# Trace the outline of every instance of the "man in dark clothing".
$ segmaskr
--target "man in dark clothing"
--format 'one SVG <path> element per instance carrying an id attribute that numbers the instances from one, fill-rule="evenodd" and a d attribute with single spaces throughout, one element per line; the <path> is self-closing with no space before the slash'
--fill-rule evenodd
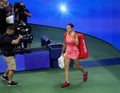
<path id="1" fill-rule="evenodd" d="M 12 19 L 12 23 L 11 23 L 11 19 L 8 18 L 14 14 L 14 12 L 13 7 L 11 3 L 8 2 L 8 0 L 0 0 L 0 35 L 4 34 L 6 30 L 8 25 L 11 24 L 13 24 L 14 23 L 14 19 Z M 7 22 L 6 23 L 6 21 L 7 21 Z M 10 23 L 9 24 L 9 22 L 10 22 Z"/>
<path id="2" fill-rule="evenodd" d="M 6 25 L 7 27 L 6 20 L 6 9 L 5 8 L 2 0 L 0 0 L 0 37 L 6 30 Z"/>
<path id="3" fill-rule="evenodd" d="M 19 3 L 19 7 L 15 9 L 15 20 L 18 21 L 22 21 L 27 24 L 27 17 L 31 17 L 32 16 L 28 9 L 26 9 L 24 3 L 20 2 L 22 3 Z"/>
<path id="4" fill-rule="evenodd" d="M 0 8 L 0 35 L 4 34 L 6 30 L 7 25 L 6 20 L 6 12 L 4 8 Z"/>
<path id="5" fill-rule="evenodd" d="M 8 82 L 8 86 L 16 86 L 17 84 L 17 82 L 12 81 L 12 79 L 14 72 L 16 69 L 15 53 L 14 49 L 16 44 L 17 45 L 20 41 L 22 38 L 22 37 L 20 34 L 19 37 L 16 39 L 14 39 L 14 26 L 8 26 L 6 33 L 4 33 L 1 37 L 3 44 L 1 50 L 4 58 L 8 66 L 7 70 L 6 71 L 1 77 L 2 79 L 7 81 Z"/>

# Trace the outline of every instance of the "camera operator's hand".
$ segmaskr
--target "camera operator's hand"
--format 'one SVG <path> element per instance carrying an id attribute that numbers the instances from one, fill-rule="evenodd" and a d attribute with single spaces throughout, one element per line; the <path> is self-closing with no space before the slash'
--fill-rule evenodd
<path id="1" fill-rule="evenodd" d="M 23 36 L 19 34 L 19 37 L 17 38 L 22 39 L 23 37 Z"/>
<path id="2" fill-rule="evenodd" d="M 18 12 L 18 8 L 17 9 L 16 7 L 15 12 Z"/>
<path id="3" fill-rule="evenodd" d="M 20 36 L 16 39 L 12 40 L 11 44 L 14 44 L 15 45 L 19 43 L 23 37 L 22 35 L 18 35 Z"/>
<path id="4" fill-rule="evenodd" d="M 32 14 L 26 11 L 24 11 L 24 14 L 30 17 L 32 16 Z"/>
<path id="5" fill-rule="evenodd" d="M 7 17 L 11 15 L 10 11 L 7 15 Z"/>

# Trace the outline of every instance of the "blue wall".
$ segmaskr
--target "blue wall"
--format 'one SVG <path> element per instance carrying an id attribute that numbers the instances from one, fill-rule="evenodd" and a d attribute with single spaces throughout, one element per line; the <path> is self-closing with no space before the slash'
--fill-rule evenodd
<path id="1" fill-rule="evenodd" d="M 16 56 L 16 64 L 17 68 L 16 66 L 16 71 L 28 70 L 32 70 L 44 68 L 50 68 L 50 59 L 49 52 L 47 49 L 46 51 L 34 52 L 33 52 L 29 54 L 19 55 L 18 53 Z M 0 55 L 0 73 L 5 71 L 7 67 L 5 60 L 4 60 L 2 55 Z"/>
<path id="2" fill-rule="evenodd" d="M 114 46 L 118 49 L 120 50 L 120 10 L 120 6 L 119 8 L 120 1 L 118 0 L 9 0 L 11 3 L 19 1 L 24 1 L 27 7 L 33 15 L 32 18 L 29 18 L 29 23 L 44 25 L 52 26 L 56 27 L 60 27 L 65 28 L 67 23 L 71 23 L 70 22 L 75 24 L 75 30 L 91 35 L 106 41 Z M 67 12 L 63 12 L 60 10 L 60 6 L 64 4 L 67 8 Z"/>

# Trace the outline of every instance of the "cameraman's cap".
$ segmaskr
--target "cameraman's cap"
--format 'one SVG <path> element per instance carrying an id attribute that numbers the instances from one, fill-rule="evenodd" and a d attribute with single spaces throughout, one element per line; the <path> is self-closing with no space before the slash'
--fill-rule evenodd
<path id="1" fill-rule="evenodd" d="M 15 26 L 13 25 L 11 25 L 6 28 L 10 30 L 15 30 Z"/>

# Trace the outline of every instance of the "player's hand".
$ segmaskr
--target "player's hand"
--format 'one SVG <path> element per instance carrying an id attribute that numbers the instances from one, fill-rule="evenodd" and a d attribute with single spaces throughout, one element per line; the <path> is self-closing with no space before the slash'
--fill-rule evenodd
<path id="1" fill-rule="evenodd" d="M 74 32 L 73 31 L 71 35 L 73 39 L 74 40 L 77 38 Z"/>
<path id="2" fill-rule="evenodd" d="M 61 56 L 65 57 L 64 56 L 64 53 L 62 51 Z"/>
<path id="3" fill-rule="evenodd" d="M 16 11 L 14 12 L 18 12 L 18 8 L 14 10 Z"/>

